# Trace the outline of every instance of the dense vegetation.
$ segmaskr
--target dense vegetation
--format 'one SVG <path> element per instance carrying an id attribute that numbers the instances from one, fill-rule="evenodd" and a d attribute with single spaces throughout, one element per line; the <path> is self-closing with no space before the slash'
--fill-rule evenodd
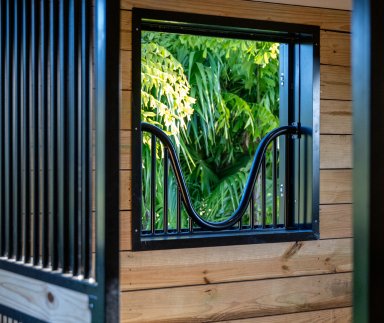
<path id="1" fill-rule="evenodd" d="M 237 206 L 251 165 L 253 155 L 261 138 L 269 131 L 278 126 L 279 104 L 279 82 L 278 78 L 279 58 L 279 45 L 275 43 L 228 39 L 154 32 L 142 32 L 142 120 L 158 125 L 170 135 L 178 150 L 183 169 L 195 208 L 208 219 L 216 221 L 229 216 Z M 150 173 L 150 143 L 149 136 L 144 136 L 143 153 L 143 226 L 147 228 L 150 203 L 149 193 Z M 157 152 L 158 163 L 157 170 L 157 228 L 162 227 L 163 201 L 162 151 L 159 144 Z M 170 176 L 171 186 L 169 190 L 170 211 L 170 227 L 174 226 L 173 220 L 176 207 L 176 191 L 174 177 Z"/>

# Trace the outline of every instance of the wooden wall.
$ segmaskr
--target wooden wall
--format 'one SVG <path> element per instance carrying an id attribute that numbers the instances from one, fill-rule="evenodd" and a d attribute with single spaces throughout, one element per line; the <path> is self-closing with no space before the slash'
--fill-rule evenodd
<path id="1" fill-rule="evenodd" d="M 190 322 L 213 321 L 250 322 L 351 322 L 351 273 L 352 267 L 351 190 L 352 144 L 350 66 L 350 13 L 345 11 L 263 3 L 249 0 L 161 0 L 121 0 L 121 101 L 122 105 L 121 124 L 121 311 L 121 322 Z M 277 21 L 319 25 L 321 29 L 321 102 L 320 223 L 321 240 L 316 241 L 300 242 L 158 251 L 131 252 L 130 234 L 131 196 L 131 99 L 131 7 L 137 7 Z"/>

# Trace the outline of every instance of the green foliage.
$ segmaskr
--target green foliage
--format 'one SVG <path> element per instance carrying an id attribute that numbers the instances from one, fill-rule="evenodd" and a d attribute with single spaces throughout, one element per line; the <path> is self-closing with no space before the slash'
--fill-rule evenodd
<path id="1" fill-rule="evenodd" d="M 180 154 L 180 158 L 192 199 L 197 210 L 208 219 L 217 221 L 228 217 L 238 205 L 254 154 L 262 137 L 279 124 L 279 82 L 278 78 L 279 60 L 279 45 L 275 43 L 152 32 L 143 32 L 142 43 L 142 119 L 160 126 L 172 137 Z M 148 137 L 144 135 L 143 156 L 143 205 L 144 209 L 143 222 L 146 227 L 149 208 L 149 176 L 150 170 L 149 155 L 150 143 Z M 162 227 L 162 175 L 163 169 L 161 164 L 162 154 L 159 146 L 158 150 L 157 183 L 157 205 L 158 227 Z M 170 203 L 176 201 L 176 189 L 170 189 Z M 169 210 L 174 213 L 175 207 L 171 205 Z M 267 165 L 270 165 L 270 155 L 267 159 Z"/>

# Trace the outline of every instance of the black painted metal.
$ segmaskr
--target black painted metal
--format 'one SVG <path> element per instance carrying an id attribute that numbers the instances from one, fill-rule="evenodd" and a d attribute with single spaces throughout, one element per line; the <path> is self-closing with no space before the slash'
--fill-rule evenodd
<path id="1" fill-rule="evenodd" d="M 49 102 L 50 124 L 51 129 L 50 134 L 50 143 L 49 160 L 51 172 L 50 174 L 49 191 L 50 218 L 49 220 L 51 236 L 50 237 L 50 246 L 51 266 L 53 270 L 57 270 L 59 267 L 59 239 L 58 204 L 58 190 L 56 189 L 58 186 L 58 106 L 58 71 L 57 64 L 50 64 L 50 98 Z M 58 54 L 58 4 L 56 0 L 52 0 L 50 1 L 49 38 L 49 56 L 50 62 L 56 61 Z"/>
<path id="2" fill-rule="evenodd" d="M 10 271 L 52 284 L 79 291 L 89 296 L 93 321 L 118 322 L 118 283 L 119 145 L 118 141 L 119 135 L 119 2 L 96 0 L 95 4 L 90 0 L 49 0 L 6 0 L 0 2 L 0 269 Z M 93 130 L 97 149 L 96 168 L 96 215 L 92 211 L 93 200 L 92 139 Z M 39 321 L 16 311 L 0 306 L 0 319 L 5 315 L 14 320 L 20 317 L 27 322 Z M 92 251 L 93 232 L 92 227 L 94 215 L 96 219 L 96 255 Z M 91 50 L 95 33 L 100 36 L 95 52 Z M 96 22 L 92 21 L 93 9 L 96 14 Z M 96 90 L 94 94 L 93 75 L 96 80 Z M 97 268 L 92 268 L 96 258 Z M 96 126 L 91 126 L 96 118 Z"/>
<path id="3" fill-rule="evenodd" d="M 4 150 L 5 146 L 4 139 L 5 131 L 4 133 L 5 126 L 4 122 L 5 108 L 5 103 L 4 98 L 5 94 L 4 87 L 5 79 L 4 75 L 5 71 L 5 62 L 4 58 L 5 48 L 5 1 L 1 1 L 0 4 L 0 257 L 4 256 L 6 248 L 5 233 L 5 173 L 4 166 L 5 152 Z"/>
<path id="4" fill-rule="evenodd" d="M 298 134 L 298 128 L 293 126 L 283 126 L 275 129 L 268 133 L 261 141 L 258 146 L 242 196 L 239 205 L 233 214 L 223 221 L 219 222 L 211 222 L 204 219 L 197 213 L 193 206 L 187 186 L 181 168 L 176 151 L 170 138 L 158 127 L 148 123 L 141 123 L 141 131 L 151 132 L 152 136 L 159 139 L 169 152 L 170 161 L 180 190 L 183 203 L 187 213 L 192 220 L 201 227 L 210 230 L 222 230 L 230 228 L 238 222 L 245 213 L 249 204 L 259 171 L 263 168 L 261 173 L 263 178 L 262 191 L 263 200 L 262 205 L 263 221 L 265 221 L 265 215 L 266 206 L 265 197 L 266 193 L 265 184 L 265 154 L 269 144 L 279 136 L 289 134 Z M 155 181 L 155 177 L 151 177 L 151 182 Z M 156 165 L 152 162 L 152 168 Z M 265 222 L 263 222 L 263 227 L 265 227 Z M 155 196 L 150 197 L 154 199 Z"/>
<path id="5" fill-rule="evenodd" d="M 96 228 L 96 279 L 99 284 L 99 300 L 102 305 L 97 313 L 99 320 L 107 322 L 119 322 L 119 298 L 120 294 L 119 285 L 119 160 L 119 125 L 120 67 L 119 63 L 120 43 L 120 1 L 102 0 L 95 0 L 95 82 L 95 109 L 96 131 Z"/>
<path id="6" fill-rule="evenodd" d="M 41 198 L 42 202 L 41 207 L 41 213 L 42 227 L 41 232 L 42 266 L 46 268 L 49 266 L 49 167 L 48 163 L 49 153 L 49 123 L 48 100 L 49 91 L 48 86 L 48 29 L 49 24 L 48 7 L 49 3 L 45 1 L 41 1 L 40 8 L 40 29 L 39 31 L 41 40 L 40 41 L 40 69 L 39 73 L 40 77 L 39 86 L 40 90 L 39 97 L 39 106 L 41 117 L 41 132 L 40 130 L 41 144 L 40 156 L 41 164 Z"/>
<path id="7" fill-rule="evenodd" d="M 354 234 L 354 249 L 353 316 L 354 322 L 384 322 L 384 312 L 382 308 L 382 294 L 384 283 L 384 277 L 382 273 L 382 264 L 384 260 L 383 246 L 384 242 L 383 228 L 384 224 L 383 202 L 384 160 L 384 129 L 383 125 L 384 115 L 384 93 L 383 89 L 384 79 L 384 67 L 381 61 L 384 56 L 384 31 L 382 27 L 384 16 L 384 2 L 369 0 L 368 1 L 354 0 L 352 19 L 352 65 L 354 148 L 353 191 L 354 214 L 353 218 Z"/>
<path id="8" fill-rule="evenodd" d="M 24 243 L 24 259 L 25 263 L 31 263 L 31 247 L 32 243 L 31 230 L 31 215 L 32 209 L 31 196 L 31 164 L 30 141 L 31 124 L 30 121 L 30 55 L 30 39 L 29 35 L 30 29 L 30 2 L 26 1 L 23 5 L 22 12 L 22 49 L 22 93 L 21 97 L 23 110 L 22 112 L 23 150 L 22 155 L 24 174 L 22 182 L 24 221 L 23 219 L 24 233 L 23 241 Z"/>

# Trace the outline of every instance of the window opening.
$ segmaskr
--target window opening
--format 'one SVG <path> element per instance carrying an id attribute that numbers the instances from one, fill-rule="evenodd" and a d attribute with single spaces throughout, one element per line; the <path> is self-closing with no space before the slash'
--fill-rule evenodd
<path id="1" fill-rule="evenodd" d="M 134 36 L 133 79 L 138 86 L 133 89 L 133 123 L 138 131 L 133 134 L 135 166 L 134 175 L 140 194 L 134 197 L 133 224 L 134 228 L 133 243 L 135 249 L 176 247 L 212 244 L 260 242 L 271 240 L 311 239 L 317 236 L 316 192 L 313 188 L 314 171 L 312 158 L 317 155 L 313 145 L 314 104 L 313 95 L 315 68 L 314 60 L 316 32 L 291 32 L 291 27 L 279 31 L 204 24 L 195 15 L 183 15 L 185 22 L 156 19 L 163 13 L 136 9 L 133 16 L 137 32 Z M 301 66 L 306 62 L 309 72 L 302 78 Z M 302 103 L 309 104 L 305 108 L 301 113 Z M 303 79 L 311 85 L 302 86 Z M 305 124 L 302 132 L 302 118 Z"/>

